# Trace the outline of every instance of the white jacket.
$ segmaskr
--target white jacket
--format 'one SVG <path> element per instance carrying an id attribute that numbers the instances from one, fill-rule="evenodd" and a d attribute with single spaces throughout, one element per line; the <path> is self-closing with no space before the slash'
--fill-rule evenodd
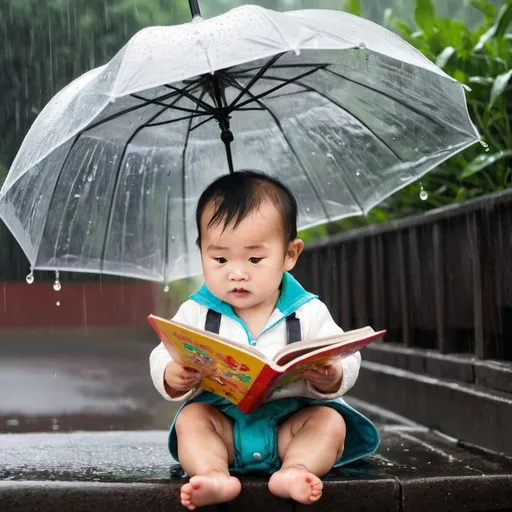
<path id="1" fill-rule="evenodd" d="M 301 380 L 273 394 L 269 400 L 287 397 L 298 396 L 316 399 L 334 399 L 342 396 L 354 385 L 357 379 L 361 362 L 361 357 L 359 351 L 341 361 L 343 372 L 343 377 L 341 385 L 338 391 L 332 394 L 323 394 L 312 387 L 308 381 Z M 305 304 L 296 311 L 296 316 L 301 322 L 302 339 L 308 340 L 333 335 L 343 331 L 333 320 L 326 306 L 319 299 L 314 299 Z M 150 359 L 151 376 L 155 387 L 166 400 L 183 402 L 202 392 L 201 389 L 192 390 L 177 398 L 172 398 L 167 394 L 164 384 L 164 374 L 166 366 L 172 359 L 162 342 L 151 352 Z M 286 330 L 286 322 L 283 320 L 258 337 L 254 346 L 270 359 L 276 354 L 278 350 L 286 346 L 287 339 Z M 189 299 L 181 306 L 174 319 L 185 324 L 204 329 L 208 308 Z M 238 343 L 247 344 L 247 336 L 242 326 L 234 320 L 222 315 L 219 334 L 224 337 Z M 268 321 L 269 326 L 279 313 L 276 309 Z"/>

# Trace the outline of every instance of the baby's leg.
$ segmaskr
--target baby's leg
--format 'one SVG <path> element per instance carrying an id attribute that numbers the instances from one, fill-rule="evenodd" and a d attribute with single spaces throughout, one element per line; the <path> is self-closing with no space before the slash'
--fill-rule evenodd
<path id="1" fill-rule="evenodd" d="M 231 420 L 209 404 L 195 403 L 184 407 L 177 418 L 176 425 L 176 431 L 178 443 L 178 457 L 183 468 L 191 477 L 190 481 L 181 488 L 181 503 L 190 510 L 206 505 L 230 501 L 238 495 L 241 489 L 241 485 L 238 479 L 230 476 L 227 465 L 234 460 L 233 427 Z"/>
<path id="2" fill-rule="evenodd" d="M 292 416 L 279 426 L 278 433 L 278 451 L 282 466 L 280 470 L 272 475 L 269 481 L 269 488 L 273 495 L 285 498 L 291 498 L 303 504 L 310 504 L 318 500 L 322 495 L 323 484 L 319 477 L 325 475 L 332 468 L 343 452 L 346 430 L 345 423 L 341 415 L 333 409 L 325 406 L 315 406 L 303 409 Z"/>

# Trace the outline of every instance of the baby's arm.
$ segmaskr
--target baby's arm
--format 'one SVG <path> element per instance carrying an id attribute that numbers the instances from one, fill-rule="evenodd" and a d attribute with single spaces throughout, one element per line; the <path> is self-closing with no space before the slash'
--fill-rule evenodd
<path id="1" fill-rule="evenodd" d="M 340 383 L 337 389 L 327 392 L 322 392 L 309 381 L 307 381 L 305 396 L 309 398 L 320 399 L 331 399 L 340 397 L 353 387 L 358 377 L 361 361 L 361 356 L 358 351 L 336 363 L 337 368 L 332 368 L 329 370 L 332 375 L 330 377 L 335 380 L 337 376 L 341 373 L 341 380 L 337 379 Z M 343 333 L 343 331 L 334 321 L 326 305 L 319 300 L 310 301 L 308 312 L 310 317 L 308 324 L 310 325 L 309 332 L 305 333 L 308 340 L 332 336 L 339 333 Z M 319 379 L 319 382 L 327 382 L 328 375 L 325 379 Z"/>
<path id="2" fill-rule="evenodd" d="M 179 363 L 173 361 L 170 355 L 163 344 L 161 343 L 151 352 L 150 359 L 150 371 L 154 386 L 165 399 L 171 401 L 184 401 L 190 398 L 198 388 L 201 380 L 201 375 L 187 369 Z M 193 311 L 189 311 L 194 308 L 196 304 L 188 301 L 182 305 L 173 319 L 185 324 L 193 325 Z"/>

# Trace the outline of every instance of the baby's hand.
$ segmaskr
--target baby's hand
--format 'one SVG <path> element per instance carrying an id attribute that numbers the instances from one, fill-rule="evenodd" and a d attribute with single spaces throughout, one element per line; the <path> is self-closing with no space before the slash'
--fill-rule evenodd
<path id="1" fill-rule="evenodd" d="M 203 375 L 187 368 L 180 364 L 172 361 L 166 366 L 164 377 L 168 394 L 174 398 L 183 394 L 190 390 L 198 387 L 203 377 Z"/>
<path id="2" fill-rule="evenodd" d="M 313 369 L 310 369 L 304 372 L 304 378 L 312 384 L 315 388 L 324 393 L 335 393 L 340 387 L 343 374 L 341 363 L 336 363 L 331 365 L 317 367 Z"/>

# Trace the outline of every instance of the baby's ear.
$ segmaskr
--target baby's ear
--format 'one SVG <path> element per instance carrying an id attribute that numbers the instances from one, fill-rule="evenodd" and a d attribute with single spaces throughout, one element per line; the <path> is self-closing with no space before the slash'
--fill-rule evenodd
<path id="1" fill-rule="evenodd" d="M 287 249 L 285 257 L 285 271 L 289 271 L 294 268 L 298 259 L 304 248 L 304 244 L 302 240 L 298 238 L 296 238 L 289 243 Z"/>

